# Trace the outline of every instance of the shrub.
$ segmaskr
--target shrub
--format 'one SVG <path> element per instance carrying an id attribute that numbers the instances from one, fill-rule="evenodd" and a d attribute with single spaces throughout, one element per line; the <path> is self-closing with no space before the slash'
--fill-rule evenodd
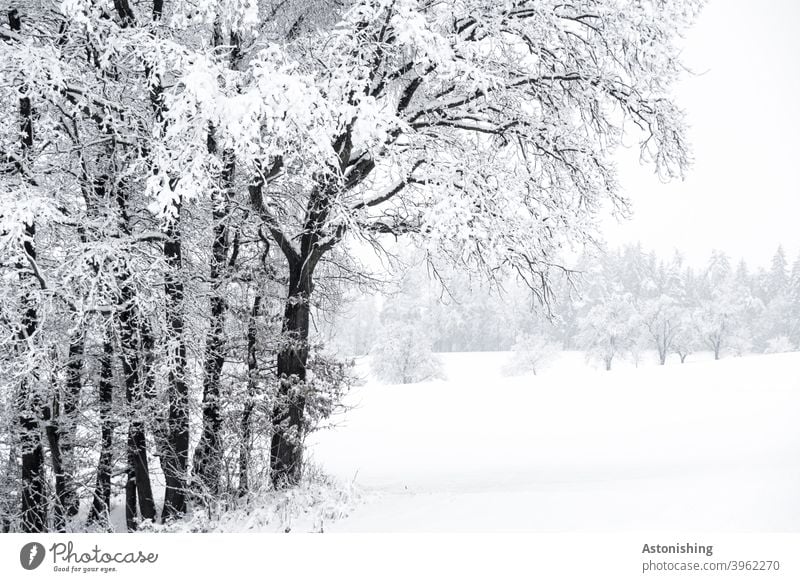
<path id="1" fill-rule="evenodd" d="M 384 326 L 377 342 L 371 351 L 371 366 L 373 373 L 378 379 L 388 383 L 409 384 L 442 377 L 441 362 L 434 354 L 432 350 L 433 342 L 426 333 L 413 325 L 406 323 L 393 323 Z"/>
<path id="2" fill-rule="evenodd" d="M 558 345 L 539 335 L 522 334 L 518 337 L 512 349 L 512 355 L 505 368 L 505 372 L 509 375 L 517 375 L 531 373 L 535 375 L 544 368 L 551 364 L 561 350 Z"/>

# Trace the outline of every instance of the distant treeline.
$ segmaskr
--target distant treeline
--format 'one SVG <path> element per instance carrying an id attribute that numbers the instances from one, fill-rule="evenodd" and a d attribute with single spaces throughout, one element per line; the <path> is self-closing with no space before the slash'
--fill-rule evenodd
<path id="1" fill-rule="evenodd" d="M 750 268 L 744 260 L 735 263 L 723 252 L 714 250 L 703 268 L 688 266 L 679 253 L 664 258 L 637 245 L 580 256 L 571 272 L 551 279 L 551 294 L 546 305 L 533 298 L 525 287 L 512 280 L 493 285 L 474 281 L 462 273 L 439 274 L 441 279 L 432 279 L 422 265 L 406 270 L 395 290 L 382 297 L 360 297 L 321 330 L 332 348 L 349 355 L 366 355 L 390 327 L 393 333 L 424 331 L 434 352 L 510 350 L 520 335 L 539 335 L 568 349 L 585 349 L 609 366 L 616 357 L 628 357 L 637 360 L 643 351 L 656 351 L 662 363 L 672 355 L 682 361 L 693 351 L 711 351 L 717 358 L 750 352 L 791 351 L 800 344 L 800 257 L 790 267 L 783 249 L 779 246 L 768 268 Z"/>

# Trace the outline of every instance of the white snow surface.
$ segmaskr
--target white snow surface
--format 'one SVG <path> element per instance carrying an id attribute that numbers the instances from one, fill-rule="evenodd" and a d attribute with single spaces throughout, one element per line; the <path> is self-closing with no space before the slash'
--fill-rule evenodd
<path id="1" fill-rule="evenodd" d="M 666 366 L 618 363 L 610 373 L 587 364 L 582 354 L 565 352 L 553 365 L 536 376 L 503 377 L 508 353 L 469 353 L 441 354 L 447 378 L 413 385 L 383 385 L 370 380 L 349 394 L 351 410 L 337 420 L 338 427 L 313 434 L 309 457 L 327 473 L 340 480 L 357 484 L 365 493 L 365 501 L 346 517 L 326 524 L 325 531 L 361 532 L 440 531 L 603 531 L 652 530 L 756 532 L 800 530 L 800 353 L 750 356 L 712 361 L 703 353 L 681 365 L 674 355 Z M 360 362 L 366 376 L 369 363 Z"/>

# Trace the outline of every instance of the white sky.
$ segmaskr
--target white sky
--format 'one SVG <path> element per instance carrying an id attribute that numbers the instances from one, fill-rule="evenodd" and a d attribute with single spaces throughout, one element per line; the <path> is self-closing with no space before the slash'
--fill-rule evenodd
<path id="1" fill-rule="evenodd" d="M 700 76 L 687 76 L 676 91 L 677 102 L 687 113 L 695 162 L 685 181 L 662 184 L 649 168 L 638 167 L 638 150 L 624 150 L 620 164 L 620 180 L 633 205 L 634 217 L 622 225 L 609 218 L 605 227 L 606 239 L 614 245 L 640 239 L 645 246 L 665 254 L 678 247 L 692 263 L 703 264 L 714 247 L 724 250 L 735 259 L 743 257 L 752 265 L 767 265 L 778 244 L 782 242 L 791 262 L 800 250 L 800 188 L 797 169 L 800 165 L 800 34 L 796 33 L 800 15 L 800 3 L 796 0 L 710 0 L 695 26 L 687 34 L 683 61 Z"/>

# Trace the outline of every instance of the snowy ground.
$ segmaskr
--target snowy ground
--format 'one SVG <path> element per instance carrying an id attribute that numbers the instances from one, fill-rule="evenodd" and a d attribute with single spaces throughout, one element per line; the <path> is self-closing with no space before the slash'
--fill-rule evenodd
<path id="1" fill-rule="evenodd" d="M 447 379 L 406 386 L 384 385 L 370 382 L 354 390 L 349 401 L 356 407 L 339 420 L 340 427 L 314 435 L 310 457 L 328 473 L 341 480 L 358 484 L 366 493 L 366 501 L 344 519 L 326 524 L 325 531 L 554 531 L 631 530 L 800 531 L 800 353 L 709 360 L 702 355 L 684 364 L 621 366 L 607 373 L 587 365 L 580 353 L 566 353 L 541 375 L 510 378 L 501 375 L 508 353 L 463 353 L 443 355 Z"/>

